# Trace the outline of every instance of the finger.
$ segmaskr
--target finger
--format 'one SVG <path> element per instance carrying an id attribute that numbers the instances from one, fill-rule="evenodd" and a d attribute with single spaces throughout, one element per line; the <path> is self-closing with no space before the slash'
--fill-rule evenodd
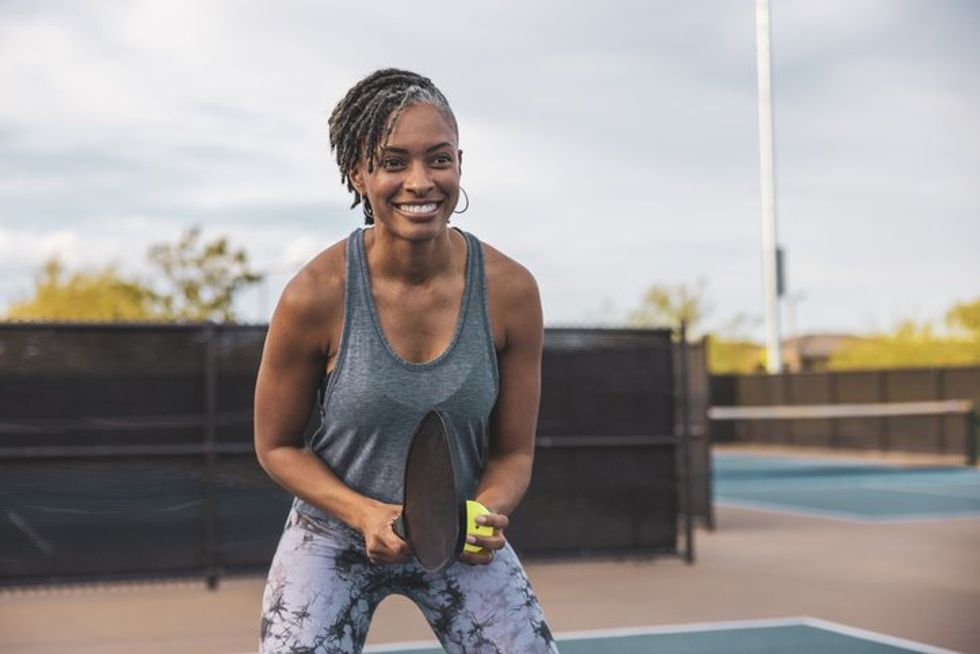
<path id="1" fill-rule="evenodd" d="M 479 525 L 484 525 L 493 527 L 495 530 L 500 531 L 506 529 L 509 525 L 509 517 L 503 514 L 484 514 L 476 517 L 475 522 Z"/>
<path id="2" fill-rule="evenodd" d="M 500 550 L 505 546 L 506 540 L 501 534 L 497 534 L 490 536 L 481 536 L 469 534 L 466 539 L 466 543 L 487 550 Z"/>
<path id="3" fill-rule="evenodd" d="M 402 560 L 408 559 L 412 555 L 413 551 L 407 541 L 403 540 L 392 532 L 383 536 L 380 544 L 387 555 Z"/>

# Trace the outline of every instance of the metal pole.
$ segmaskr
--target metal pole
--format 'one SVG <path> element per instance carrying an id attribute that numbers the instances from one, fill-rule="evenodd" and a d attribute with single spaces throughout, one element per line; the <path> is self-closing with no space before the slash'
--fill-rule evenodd
<path id="1" fill-rule="evenodd" d="M 684 509 L 685 550 L 684 555 L 686 563 L 693 564 L 694 560 L 693 515 L 693 478 L 691 444 L 691 429 L 689 413 L 688 356 L 687 339 L 687 329 L 686 322 L 681 320 L 680 330 L 681 404 L 681 449 L 683 465 L 684 485 Z"/>
<path id="2" fill-rule="evenodd" d="M 782 368 L 780 345 L 779 305 L 777 283 L 777 246 L 774 166 L 773 128 L 771 90 L 769 0 L 756 0 L 758 107 L 760 146 L 760 160 L 763 238 L 762 248 L 764 285 L 766 305 L 766 315 L 767 369 L 769 373 L 779 372 Z"/>
<path id="3" fill-rule="evenodd" d="M 706 511 L 706 526 L 709 531 L 715 531 L 715 517 L 713 505 L 713 473 L 712 450 L 713 439 L 711 422 L 707 415 L 707 410 L 711 403 L 711 389 L 710 376 L 707 371 L 710 342 L 709 336 L 705 335 L 702 339 L 701 353 L 702 353 L 700 373 L 706 384 L 702 398 L 703 404 L 699 414 L 704 426 L 701 436 L 703 440 L 701 450 L 704 461 L 702 469 L 703 479 L 704 504 Z"/>
<path id="4" fill-rule="evenodd" d="M 216 422 L 216 362 L 215 325 L 209 322 L 204 329 L 205 345 L 204 396 L 205 402 L 205 427 L 204 432 L 205 460 L 204 479 L 205 507 L 204 544 L 206 567 L 206 579 L 207 587 L 212 590 L 216 589 L 218 584 L 217 553 L 216 476 L 215 472 L 216 464 L 215 438 Z"/>

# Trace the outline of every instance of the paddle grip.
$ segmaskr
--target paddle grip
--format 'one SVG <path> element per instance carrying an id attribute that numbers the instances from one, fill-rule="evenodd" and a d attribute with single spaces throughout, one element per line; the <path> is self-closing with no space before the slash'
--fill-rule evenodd
<path id="1" fill-rule="evenodd" d="M 402 513 L 392 524 L 392 528 L 396 535 L 397 535 L 404 540 L 407 540 L 407 534 L 404 520 L 404 516 Z"/>

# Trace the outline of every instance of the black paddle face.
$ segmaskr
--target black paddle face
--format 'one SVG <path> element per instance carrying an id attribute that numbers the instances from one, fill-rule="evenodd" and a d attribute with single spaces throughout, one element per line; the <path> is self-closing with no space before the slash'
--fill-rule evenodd
<path id="1" fill-rule="evenodd" d="M 447 567 L 456 560 L 465 543 L 466 521 L 465 499 L 460 492 L 456 470 L 456 456 L 447 420 L 439 411 L 430 411 L 418 425 L 407 455 L 404 484 L 403 525 L 406 539 L 412 547 L 418 560 L 427 571 L 437 572 Z"/>

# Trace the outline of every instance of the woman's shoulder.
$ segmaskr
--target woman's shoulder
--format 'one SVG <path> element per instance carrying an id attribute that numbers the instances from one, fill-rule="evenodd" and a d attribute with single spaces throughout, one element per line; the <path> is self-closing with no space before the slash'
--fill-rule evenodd
<path id="1" fill-rule="evenodd" d="M 508 302 L 524 302 L 530 300 L 538 300 L 538 289 L 536 281 L 532 273 L 523 265 L 493 246 L 481 240 L 482 250 L 484 255 L 486 280 L 489 292 Z"/>
<path id="2" fill-rule="evenodd" d="M 281 310 L 287 311 L 289 315 L 303 322 L 308 320 L 320 322 L 326 317 L 343 309 L 346 274 L 346 238 L 327 247 L 305 264 L 289 281 L 284 288 L 279 304 Z"/>

